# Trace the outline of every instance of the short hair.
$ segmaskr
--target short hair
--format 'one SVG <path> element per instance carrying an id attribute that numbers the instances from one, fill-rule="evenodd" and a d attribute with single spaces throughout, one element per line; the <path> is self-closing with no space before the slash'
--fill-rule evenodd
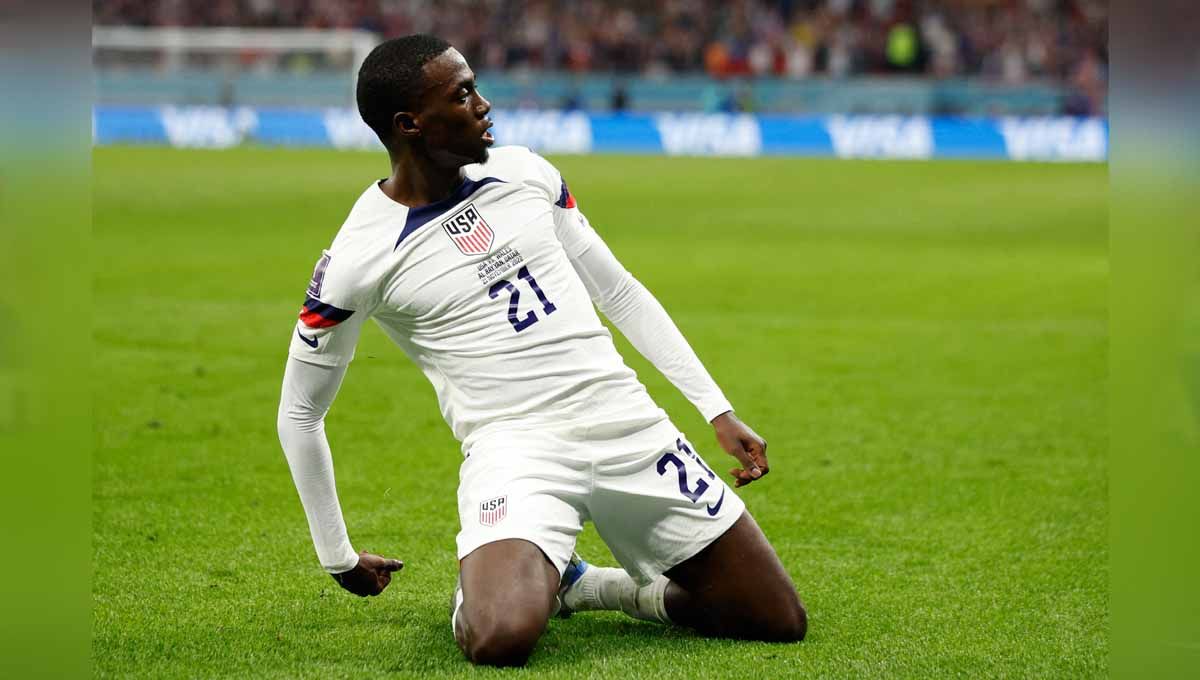
<path id="1" fill-rule="evenodd" d="M 359 70 L 356 91 L 357 106 L 361 117 L 386 145 L 391 134 L 393 116 L 397 111 L 413 111 L 424 86 L 422 70 L 425 64 L 452 47 L 449 43 L 438 37 L 422 34 L 415 34 L 388 40 L 376 46 L 364 60 Z"/>

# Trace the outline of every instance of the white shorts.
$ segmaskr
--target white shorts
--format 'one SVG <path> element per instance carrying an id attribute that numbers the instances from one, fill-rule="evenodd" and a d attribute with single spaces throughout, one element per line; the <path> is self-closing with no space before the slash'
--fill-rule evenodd
<path id="1" fill-rule="evenodd" d="M 459 560 L 486 543 L 515 538 L 527 540 L 538 546 L 562 573 L 570 558 L 584 521 L 590 520 L 623 568 L 642 585 L 701 551 L 731 527 L 746 509 L 742 500 L 722 481 L 667 419 L 632 432 L 591 428 L 583 437 L 580 431 L 510 431 L 492 434 L 474 445 L 461 466 L 458 496 L 461 530 L 457 537 Z"/>

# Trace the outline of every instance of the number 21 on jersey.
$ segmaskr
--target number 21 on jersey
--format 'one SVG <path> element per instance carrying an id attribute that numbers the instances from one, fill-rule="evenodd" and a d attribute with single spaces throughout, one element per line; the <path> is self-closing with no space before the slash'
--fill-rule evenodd
<path id="1" fill-rule="evenodd" d="M 520 332 L 537 322 L 539 318 L 533 310 L 529 310 L 523 317 L 518 315 L 520 295 L 519 288 L 507 280 L 501 279 L 493 284 L 489 290 L 489 298 L 497 299 L 506 289 L 509 294 L 508 320 L 516 332 Z M 536 295 L 542 306 L 542 311 L 546 315 L 552 314 L 556 309 L 555 305 L 549 301 L 535 279 L 526 266 L 522 266 L 517 273 L 518 279 L 527 283 Z"/>

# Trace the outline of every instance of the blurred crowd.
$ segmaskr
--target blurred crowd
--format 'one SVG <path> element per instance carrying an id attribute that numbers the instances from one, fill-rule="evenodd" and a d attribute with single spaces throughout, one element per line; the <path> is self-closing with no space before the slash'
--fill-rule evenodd
<path id="1" fill-rule="evenodd" d="M 1104 88 L 1107 68 L 1107 0 L 655 0 L 640 2 L 613 0 L 441 0 L 433 3 L 414 0 L 93 0 L 94 23 L 104 25 L 359 28 L 389 37 L 416 32 L 435 33 L 455 44 L 478 69 L 597 71 L 646 74 L 704 72 L 717 77 L 759 75 L 802 78 L 812 75 L 845 76 L 863 74 L 906 73 L 937 77 L 982 76 L 1016 84 L 1034 79 L 1055 79 L 1081 90 Z"/>

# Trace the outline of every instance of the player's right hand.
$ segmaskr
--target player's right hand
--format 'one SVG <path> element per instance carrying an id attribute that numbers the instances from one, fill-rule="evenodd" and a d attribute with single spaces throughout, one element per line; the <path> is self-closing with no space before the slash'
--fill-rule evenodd
<path id="1" fill-rule="evenodd" d="M 331 575 L 336 582 L 349 592 L 362 597 L 379 595 L 389 584 L 393 573 L 403 568 L 403 563 L 399 560 L 386 558 L 362 550 L 359 554 L 359 563 L 349 571 Z"/>

